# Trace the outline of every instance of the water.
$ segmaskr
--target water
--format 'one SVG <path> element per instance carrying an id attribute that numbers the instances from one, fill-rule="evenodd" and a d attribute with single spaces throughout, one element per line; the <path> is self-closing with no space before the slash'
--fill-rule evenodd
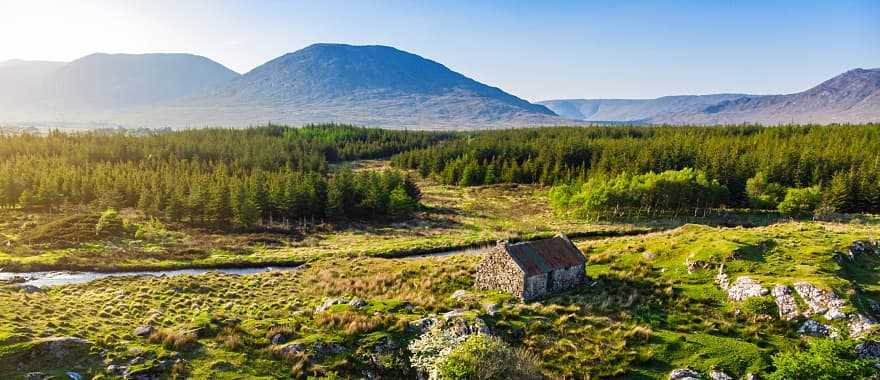
<path id="1" fill-rule="evenodd" d="M 118 272 L 111 273 L 105 272 L 84 272 L 64 271 L 11 273 L 13 272 L 0 272 L 0 281 L 7 281 L 17 277 L 24 278 L 26 281 L 16 284 L 20 286 L 30 286 L 43 287 L 84 283 L 108 277 L 121 277 L 150 276 L 157 277 L 187 275 L 199 275 L 213 272 L 234 275 L 250 275 L 274 271 L 294 271 L 298 267 L 258 267 L 254 268 L 199 269 L 197 269 Z"/>

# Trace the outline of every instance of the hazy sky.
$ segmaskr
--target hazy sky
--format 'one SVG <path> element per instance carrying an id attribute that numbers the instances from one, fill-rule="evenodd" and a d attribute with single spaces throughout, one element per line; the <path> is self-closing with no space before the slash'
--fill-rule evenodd
<path id="1" fill-rule="evenodd" d="M 267 1 L 124 0 L 92 1 L 0 0 L 0 61 L 13 58 L 69 61 L 90 53 L 188 52 L 206 56 L 243 73 L 270 59 L 317 42 L 389 45 L 433 59 L 476 79 L 533 101 L 554 98 L 645 98 L 665 95 L 728 92 L 781 93 L 801 91 L 848 69 L 880 67 L 880 1 L 623 1 L 414 1 L 321 1 L 297 2 Z"/>

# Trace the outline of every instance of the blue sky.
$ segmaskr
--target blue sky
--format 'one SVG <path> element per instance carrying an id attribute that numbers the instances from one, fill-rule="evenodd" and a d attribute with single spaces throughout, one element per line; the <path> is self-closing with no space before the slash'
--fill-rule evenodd
<path id="1" fill-rule="evenodd" d="M 311 1 L 307 2 L 166 0 L 138 1 L 32 1 L 0 0 L 0 61 L 11 58 L 69 60 L 97 51 L 110 53 L 189 52 L 206 56 L 242 73 L 270 59 L 317 42 L 390 45 L 433 59 L 476 79 L 532 101 L 554 98 L 646 98 L 674 94 L 698 94 L 724 92 L 781 93 L 801 91 L 848 69 L 880 67 L 880 1 L 559 1 Z"/>

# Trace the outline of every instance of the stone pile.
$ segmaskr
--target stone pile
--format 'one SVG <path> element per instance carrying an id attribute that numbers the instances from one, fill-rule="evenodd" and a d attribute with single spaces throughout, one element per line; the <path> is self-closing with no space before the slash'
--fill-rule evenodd
<path id="1" fill-rule="evenodd" d="M 845 305 L 845 301 L 839 298 L 834 292 L 822 290 L 811 284 L 806 282 L 798 282 L 794 284 L 794 288 L 800 296 L 809 306 L 809 310 L 805 311 L 805 316 L 817 315 L 821 315 L 830 320 L 845 318 L 846 314 L 841 310 Z"/>

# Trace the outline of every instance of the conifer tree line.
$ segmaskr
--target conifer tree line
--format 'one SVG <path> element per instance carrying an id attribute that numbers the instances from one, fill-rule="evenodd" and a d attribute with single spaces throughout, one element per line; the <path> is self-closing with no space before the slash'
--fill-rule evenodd
<path id="1" fill-rule="evenodd" d="M 468 186 L 498 183 L 535 183 L 564 186 L 591 184 L 587 187 L 598 187 L 597 180 L 617 183 L 618 190 L 625 183 L 646 182 L 663 185 L 667 180 L 688 181 L 689 186 L 702 186 L 698 178 L 705 175 L 708 192 L 702 199 L 714 200 L 701 206 L 776 208 L 785 200 L 789 190 L 796 190 L 794 197 L 816 198 L 808 195 L 811 191 L 819 193 L 819 203 L 830 206 L 840 212 L 880 212 L 880 155 L 876 152 L 880 143 L 880 124 L 863 125 L 801 126 L 763 127 L 759 126 L 703 127 L 690 126 L 602 127 L 562 127 L 519 129 L 464 133 L 457 140 L 437 143 L 429 147 L 405 152 L 394 157 L 393 162 L 398 167 L 417 170 L 421 175 L 434 178 L 444 183 Z M 660 177 L 638 178 L 639 175 L 693 169 L 694 173 L 670 173 Z M 558 194 L 577 192 L 568 188 Z M 639 197 L 629 197 L 633 203 Z"/>
<path id="2" fill-rule="evenodd" d="M 329 164 L 350 160 L 384 157 L 406 150 L 427 147 L 453 135 L 440 133 L 394 131 L 328 124 L 294 128 L 273 125 L 248 129 L 208 129 L 149 133 L 137 136 L 115 132 L 64 133 L 55 131 L 47 135 L 15 134 L 0 135 L 0 207 L 17 207 L 52 210 L 67 205 L 96 205 L 103 208 L 136 207 L 151 215 L 198 225 L 251 227 L 262 224 L 292 224 L 303 221 L 348 218 L 380 218 L 407 214 L 417 207 L 421 192 L 411 179 L 396 170 L 380 172 L 354 172 L 344 166 L 331 174 Z"/>

